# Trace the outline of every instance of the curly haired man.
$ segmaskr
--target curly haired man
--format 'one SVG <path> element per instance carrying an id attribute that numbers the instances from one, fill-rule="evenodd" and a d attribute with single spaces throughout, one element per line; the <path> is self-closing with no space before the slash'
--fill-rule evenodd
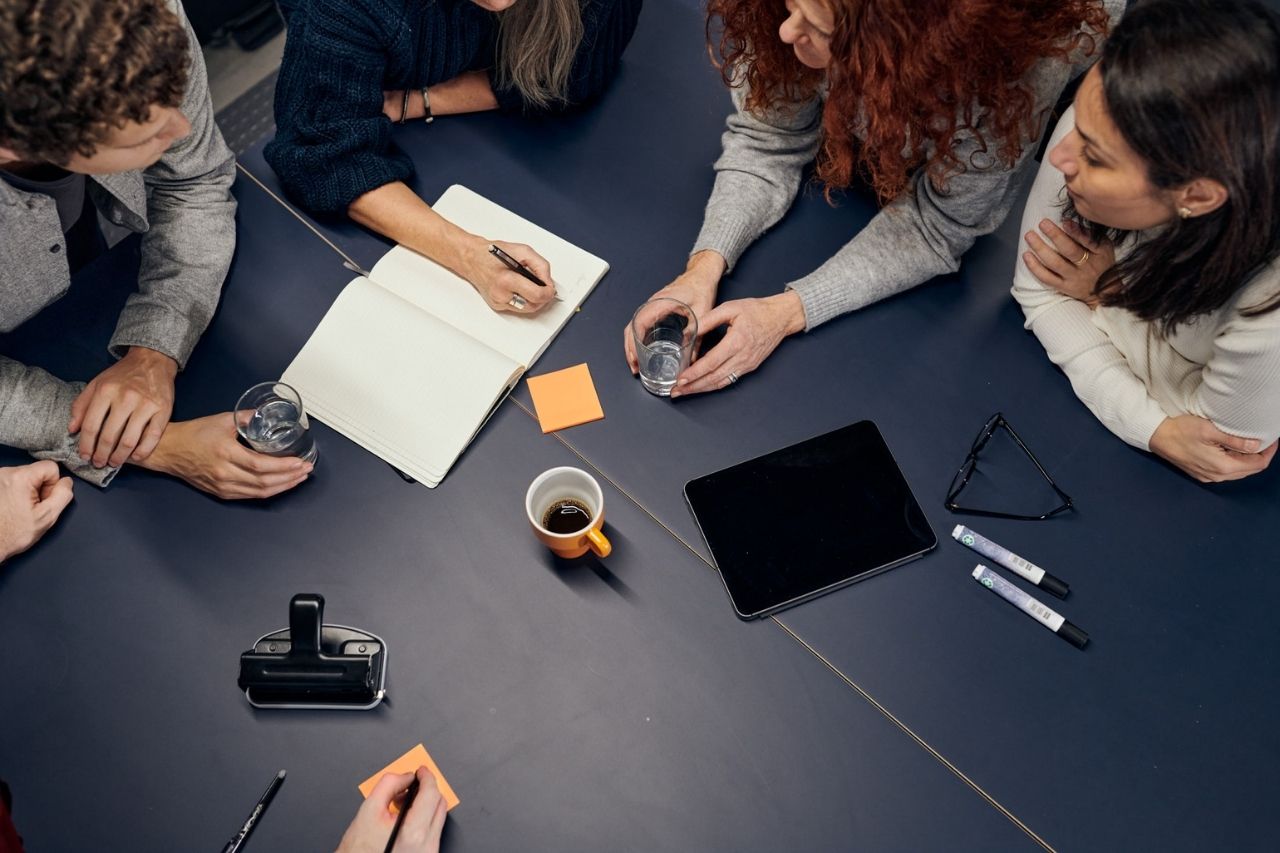
<path id="1" fill-rule="evenodd" d="M 68 382 L 0 355 L 0 442 L 62 464 L 75 476 L 105 487 L 126 462 L 162 471 L 224 498 L 270 496 L 303 481 L 311 468 L 300 460 L 263 457 L 237 444 L 231 414 L 171 423 L 175 378 L 213 315 L 235 246 L 234 159 L 215 126 L 202 57 L 180 4 L 174 0 L 0 0 L 0 332 L 8 332 L 64 295 L 74 272 L 129 232 L 142 233 L 138 284 L 121 313 L 108 349 L 119 360 L 86 383 Z"/>

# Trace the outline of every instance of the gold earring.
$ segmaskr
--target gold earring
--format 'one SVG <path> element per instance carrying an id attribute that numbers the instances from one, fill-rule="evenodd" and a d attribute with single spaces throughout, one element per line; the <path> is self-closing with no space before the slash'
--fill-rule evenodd
<path id="1" fill-rule="evenodd" d="M 1193 211 L 1184 206 L 1177 209 L 1180 217 L 1185 220 L 1191 217 Z"/>

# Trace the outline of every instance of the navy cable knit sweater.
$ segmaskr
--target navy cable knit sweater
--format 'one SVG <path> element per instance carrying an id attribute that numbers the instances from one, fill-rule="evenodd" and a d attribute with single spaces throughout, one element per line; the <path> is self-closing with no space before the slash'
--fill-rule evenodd
<path id="1" fill-rule="evenodd" d="M 467 0 L 281 0 L 290 27 L 275 95 L 276 138 L 265 148 L 265 156 L 292 198 L 310 211 L 343 211 L 359 196 L 384 184 L 407 179 L 414 171 L 410 160 L 391 140 L 392 122 L 383 115 L 383 89 L 418 88 L 449 80 L 468 70 L 493 68 L 497 30 L 496 16 Z M 566 107 L 580 106 L 597 97 L 607 86 L 634 31 L 643 0 L 582 0 L 584 33 L 569 79 Z M 518 90 L 493 84 L 501 111 L 532 112 Z"/>

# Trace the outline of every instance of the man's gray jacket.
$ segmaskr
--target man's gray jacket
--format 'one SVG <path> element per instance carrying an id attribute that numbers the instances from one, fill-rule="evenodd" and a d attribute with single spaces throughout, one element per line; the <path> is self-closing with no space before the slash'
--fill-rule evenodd
<path id="1" fill-rule="evenodd" d="M 235 246 L 234 201 L 229 191 L 235 175 L 234 159 L 215 124 L 204 64 L 197 40 L 178 2 L 171 6 L 184 22 L 190 47 L 189 77 L 181 108 L 192 127 L 191 135 L 179 141 L 147 170 L 87 177 L 86 188 L 101 216 L 118 227 L 143 234 L 138 289 L 128 298 L 108 347 L 117 359 L 131 346 L 143 346 L 173 357 L 182 368 L 214 313 Z M 70 284 L 65 241 L 55 203 L 49 196 L 23 192 L 0 180 L 0 332 L 10 331 L 64 295 Z M 25 449 L 38 458 L 57 460 L 82 479 L 106 486 L 116 469 L 96 469 L 78 456 L 78 437 L 67 434 L 71 404 L 84 385 L 17 362 L 0 354 L 0 443 Z"/>

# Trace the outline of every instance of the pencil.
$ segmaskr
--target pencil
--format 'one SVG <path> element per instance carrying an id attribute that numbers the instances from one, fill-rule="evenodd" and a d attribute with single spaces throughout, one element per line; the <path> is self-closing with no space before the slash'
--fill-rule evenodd
<path id="1" fill-rule="evenodd" d="M 237 853 L 243 848 L 256 825 L 270 804 L 286 776 L 286 771 L 282 769 L 272 780 L 240 830 L 224 847 L 222 853 Z"/>

